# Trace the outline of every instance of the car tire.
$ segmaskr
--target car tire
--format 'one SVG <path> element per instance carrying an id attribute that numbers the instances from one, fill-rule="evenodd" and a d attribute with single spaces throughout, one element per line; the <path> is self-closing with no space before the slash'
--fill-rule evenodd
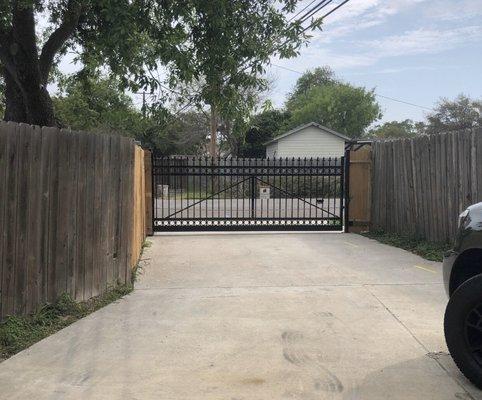
<path id="1" fill-rule="evenodd" d="M 445 312 L 444 323 L 445 339 L 450 353 L 453 359 L 460 370 L 475 386 L 482 389 L 482 273 L 466 281 L 456 289 L 449 301 Z"/>

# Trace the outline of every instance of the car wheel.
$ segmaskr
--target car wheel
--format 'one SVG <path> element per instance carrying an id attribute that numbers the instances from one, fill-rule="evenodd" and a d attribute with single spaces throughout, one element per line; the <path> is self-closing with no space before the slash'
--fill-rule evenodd
<path id="1" fill-rule="evenodd" d="M 482 389 L 482 273 L 462 283 L 453 294 L 448 303 L 445 314 L 444 323 L 445 337 L 448 348 L 453 359 L 461 371 L 473 384 Z"/>

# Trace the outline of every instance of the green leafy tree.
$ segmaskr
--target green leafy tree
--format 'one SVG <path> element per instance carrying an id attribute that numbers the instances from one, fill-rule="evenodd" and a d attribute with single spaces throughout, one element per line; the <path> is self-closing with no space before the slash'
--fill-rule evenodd
<path id="1" fill-rule="evenodd" d="M 151 136 L 151 141 L 140 140 L 148 144 L 158 152 L 165 155 L 206 155 L 209 133 L 209 117 L 203 111 L 187 111 L 170 118 L 163 124 L 157 125 L 153 125 L 143 132 Z"/>
<path id="2" fill-rule="evenodd" d="M 375 98 L 374 90 L 367 90 L 362 87 L 356 87 L 347 83 L 332 82 L 331 83 L 314 86 L 303 93 L 291 96 L 287 103 L 287 110 L 291 113 L 291 117 L 285 127 L 286 130 L 310 122 L 315 122 L 340 132 L 350 137 L 354 138 L 362 136 L 367 128 L 375 121 L 381 118 L 381 109 Z"/>
<path id="3" fill-rule="evenodd" d="M 443 132 L 458 131 L 482 126 L 482 100 L 474 100 L 462 94 L 452 101 L 443 98 L 437 105 L 434 112 L 428 115 L 424 131 L 427 134 L 435 134 Z"/>
<path id="4" fill-rule="evenodd" d="M 172 87 L 182 82 L 200 81 L 204 83 L 200 92 L 188 102 L 208 104 L 212 109 L 212 142 L 216 144 L 217 116 L 234 119 L 233 115 L 244 113 L 255 101 L 247 95 L 249 89 L 262 87 L 264 82 L 261 76 L 271 56 L 290 57 L 295 55 L 299 46 L 307 40 L 307 35 L 299 22 L 289 22 L 284 15 L 294 10 L 298 0 L 188 0 L 94 0 L 13 0 L 0 3 L 0 69 L 5 82 L 6 120 L 43 125 L 59 125 L 47 86 L 59 57 L 71 48 L 76 52 L 86 75 L 101 68 L 119 79 L 125 88 L 158 91 L 163 85 L 157 74 L 159 66 L 166 66 L 170 72 L 168 82 Z M 36 35 L 38 20 L 45 20 L 47 24 L 42 35 Z M 315 21 L 313 27 L 322 22 Z"/>
<path id="5" fill-rule="evenodd" d="M 314 68 L 314 70 L 305 72 L 296 82 L 293 92 L 288 95 L 288 99 L 285 106 L 289 109 L 293 109 L 297 107 L 297 101 L 303 98 L 311 89 L 339 83 L 339 81 L 336 77 L 334 71 L 328 66 Z"/>
<path id="6" fill-rule="evenodd" d="M 145 121 L 140 111 L 134 107 L 132 99 L 120 89 L 120 84 L 116 79 L 105 77 L 91 77 L 79 80 L 75 75 L 65 78 L 61 78 L 59 86 L 61 92 L 53 98 L 54 109 L 57 118 L 62 125 L 77 130 L 97 131 L 107 133 L 117 133 L 129 136 L 134 136 L 144 129 Z"/>
<path id="7" fill-rule="evenodd" d="M 209 122 L 207 116 L 202 112 L 193 111 L 180 113 L 176 115 L 163 108 L 150 107 L 145 110 L 144 114 L 134 106 L 132 99 L 124 93 L 118 80 L 111 77 L 93 76 L 81 78 L 74 76 L 60 78 L 59 87 L 60 93 L 53 98 L 54 109 L 57 117 L 63 126 L 76 130 L 85 130 L 93 132 L 112 133 L 133 137 L 145 146 L 166 155 L 177 154 L 200 154 L 205 152 L 206 142 L 209 131 Z"/>
<path id="8" fill-rule="evenodd" d="M 394 121 L 386 122 L 380 125 L 375 126 L 374 128 L 369 131 L 367 136 L 372 137 L 384 139 L 395 138 L 411 138 L 415 137 L 419 135 L 418 123 L 414 123 L 411 119 L 407 119 L 403 121 Z"/>
<path id="9" fill-rule="evenodd" d="M 294 10 L 297 0 L 210 0 L 192 0 L 193 12 L 190 18 L 188 35 L 190 40 L 187 46 L 190 57 L 189 63 L 194 79 L 202 83 L 201 88 L 194 98 L 198 104 L 205 104 L 210 108 L 211 130 L 211 139 L 210 154 L 217 154 L 219 125 L 226 127 L 225 131 L 230 131 L 237 121 L 247 118 L 257 104 L 257 94 L 266 88 L 267 83 L 263 76 L 265 67 L 274 54 L 282 58 L 295 56 L 300 46 L 309 38 L 300 23 L 287 21 L 286 14 Z M 174 71 L 174 77 L 180 71 Z"/>
<path id="10" fill-rule="evenodd" d="M 134 0 L 13 0 L 0 2 L 0 71 L 5 82 L 6 120 L 51 126 L 60 124 L 55 117 L 52 101 L 47 86 L 59 57 L 69 49 L 74 49 L 87 72 L 103 66 L 113 74 L 121 78 L 124 85 L 155 87 L 156 81 L 150 78 L 149 72 L 157 68 L 160 63 L 173 63 L 189 77 L 183 44 L 187 39 L 182 17 L 191 14 L 191 2 L 178 1 Z M 37 36 L 37 22 L 41 19 L 47 22 L 43 35 Z"/>
<path id="11" fill-rule="evenodd" d="M 238 155 L 243 157 L 262 158 L 265 156 L 265 143 L 274 137 L 279 133 L 280 129 L 284 126 L 290 115 L 287 111 L 274 109 L 273 110 L 269 110 L 256 115 L 250 120 L 248 128 L 245 132 L 244 141 L 241 146 Z"/>

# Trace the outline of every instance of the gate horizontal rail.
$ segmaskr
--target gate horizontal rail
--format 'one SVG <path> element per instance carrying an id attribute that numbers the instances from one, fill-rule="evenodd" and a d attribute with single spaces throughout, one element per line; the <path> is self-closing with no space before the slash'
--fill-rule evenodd
<path id="1" fill-rule="evenodd" d="M 190 230 L 316 230 L 339 231 L 343 230 L 345 203 L 345 167 L 344 158 L 276 159 L 251 159 L 192 157 L 181 158 L 161 157 L 153 155 L 153 223 L 155 231 Z"/>

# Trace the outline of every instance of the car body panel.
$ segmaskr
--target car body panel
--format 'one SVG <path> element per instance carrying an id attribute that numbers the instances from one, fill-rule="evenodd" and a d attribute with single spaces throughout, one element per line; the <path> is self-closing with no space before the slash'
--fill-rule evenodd
<path id="1" fill-rule="evenodd" d="M 459 255 L 460 254 L 452 250 L 446 253 L 445 252 L 443 263 L 443 273 L 444 285 L 447 296 L 450 297 L 450 279 L 454 263 Z"/>
<path id="2" fill-rule="evenodd" d="M 453 249 L 445 254 L 443 265 L 443 269 L 444 283 L 446 291 L 449 297 L 451 289 L 450 286 L 452 278 L 459 268 L 463 268 L 463 264 L 457 262 L 464 253 L 469 250 L 479 249 L 482 250 L 482 202 L 468 207 L 466 215 L 460 222 Z"/>

